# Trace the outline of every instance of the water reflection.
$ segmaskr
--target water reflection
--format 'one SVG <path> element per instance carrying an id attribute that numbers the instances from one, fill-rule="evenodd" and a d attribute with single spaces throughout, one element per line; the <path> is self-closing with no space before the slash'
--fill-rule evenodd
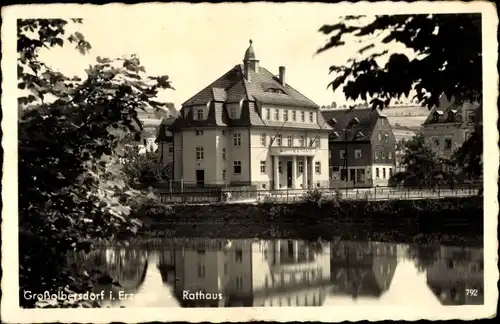
<path id="1" fill-rule="evenodd" d="M 118 307 L 156 306 L 207 307 L 255 306 L 324 306 L 372 301 L 386 305 L 403 300 L 413 304 L 420 298 L 407 299 L 409 288 L 415 294 L 419 292 L 426 302 L 435 305 L 484 304 L 483 289 L 483 251 L 479 248 L 472 248 L 437 246 L 424 247 L 391 243 L 342 241 L 328 242 L 312 242 L 300 240 L 257 240 L 193 239 L 166 239 L 140 247 L 104 247 L 92 253 L 87 262 L 109 275 L 120 283 L 121 287 L 103 287 L 108 290 L 130 294 L 133 298 L 125 300 L 118 298 L 104 302 L 104 306 Z"/>

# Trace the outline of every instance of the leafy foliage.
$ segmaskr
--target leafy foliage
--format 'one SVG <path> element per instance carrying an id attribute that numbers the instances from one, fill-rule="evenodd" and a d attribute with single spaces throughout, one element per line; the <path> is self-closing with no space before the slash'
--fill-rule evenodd
<path id="1" fill-rule="evenodd" d="M 68 77 L 54 70 L 39 59 L 40 50 L 71 43 L 83 54 L 92 48 L 79 31 L 66 37 L 65 32 L 68 21 L 57 19 L 18 19 L 18 86 L 22 93 L 19 99 L 19 216 L 20 238 L 20 291 L 29 290 L 35 293 L 46 291 L 56 292 L 60 290 L 80 292 L 88 290 L 96 279 L 87 271 L 74 266 L 68 268 L 65 261 L 68 251 L 77 250 L 90 251 L 92 240 L 99 238 L 108 239 L 122 235 L 134 235 L 141 223 L 130 216 L 130 204 L 142 195 L 127 185 L 118 156 L 123 149 L 123 137 L 131 132 L 138 141 L 142 127 L 137 117 L 137 110 L 147 107 L 158 108 L 163 104 L 154 100 L 159 90 L 172 88 L 167 76 L 155 77 L 145 77 L 145 71 L 137 57 L 110 59 L 98 57 L 96 64 L 88 66 L 86 79 Z M 34 307 L 34 300 L 25 300 L 21 294 L 21 306 Z M 72 23 L 81 23 L 81 19 L 73 19 Z M 59 306 L 70 306 L 60 300 Z M 58 306 L 50 303 L 48 307 Z"/>
<path id="2" fill-rule="evenodd" d="M 403 95 L 408 97 L 411 90 L 415 90 L 418 101 L 430 108 L 438 103 L 439 98 L 443 92 L 450 98 L 454 95 L 458 100 L 468 99 L 472 101 L 480 100 L 482 93 L 482 74 L 481 18 L 480 14 L 422 14 L 418 15 L 383 15 L 372 18 L 361 16 L 345 16 L 336 24 L 322 26 L 319 31 L 330 37 L 327 43 L 316 52 L 320 53 L 332 48 L 341 47 L 349 42 L 359 41 L 360 45 L 358 52 L 360 59 L 350 59 L 345 66 L 330 66 L 330 72 L 336 74 L 335 78 L 329 85 L 334 91 L 342 85 L 346 98 L 356 100 L 360 98 L 364 100 L 370 99 L 372 107 L 381 109 L 388 105 L 391 98 L 399 99 Z M 385 44 L 401 43 L 416 54 L 413 59 L 402 53 L 392 53 L 384 66 L 380 66 L 376 59 L 389 53 L 386 49 L 377 50 L 375 45 L 380 43 Z"/>
<path id="3" fill-rule="evenodd" d="M 121 160 L 123 165 L 123 170 L 130 184 L 140 183 L 143 184 L 152 184 L 162 182 L 166 182 L 172 179 L 172 165 L 170 164 L 166 166 L 162 165 L 158 160 L 158 154 L 155 152 L 147 148 L 144 153 L 140 153 L 140 148 L 133 140 L 128 142 L 130 143 L 125 144 L 125 148 L 122 154 Z"/>
<path id="4" fill-rule="evenodd" d="M 443 169 L 443 164 L 445 161 L 438 147 L 420 133 L 419 133 L 408 140 L 400 142 L 398 149 L 403 151 L 400 162 L 400 166 L 404 166 L 405 170 L 394 174 L 389 181 L 406 186 L 433 187 L 439 184 L 442 180 L 447 178 L 448 174 Z"/>

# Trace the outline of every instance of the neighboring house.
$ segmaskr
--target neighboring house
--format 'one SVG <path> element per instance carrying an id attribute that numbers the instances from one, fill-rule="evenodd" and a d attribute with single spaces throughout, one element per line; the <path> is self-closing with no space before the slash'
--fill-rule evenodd
<path id="1" fill-rule="evenodd" d="M 147 150 L 151 151 L 155 151 L 158 149 L 157 140 L 158 129 L 164 118 L 171 116 L 175 117 L 178 116 L 172 103 L 166 103 L 167 108 L 159 110 L 150 109 L 142 110 L 141 109 L 137 110 L 138 119 L 141 121 L 143 128 L 143 134 L 142 132 L 143 142 L 139 145 L 141 146 L 140 153 L 143 153 Z"/>
<path id="2" fill-rule="evenodd" d="M 197 301 L 190 304 L 212 306 L 224 304 L 226 306 L 253 306 L 257 307 L 272 306 L 320 306 L 324 301 L 330 282 L 330 248 L 328 243 L 324 243 L 320 252 L 306 242 L 297 240 L 232 240 L 223 248 L 214 248 L 214 240 L 207 240 L 206 248 L 185 247 L 176 249 L 175 268 L 176 283 L 174 288 L 175 294 L 181 303 L 188 303 L 181 297 L 183 291 L 188 290 L 192 292 L 200 291 L 211 294 L 221 293 L 224 297 L 222 301 Z"/>
<path id="3" fill-rule="evenodd" d="M 360 242 L 342 241 L 331 245 L 331 280 L 335 285 L 335 289 L 331 292 L 335 295 L 350 295 L 354 298 L 361 297 L 378 298 L 389 289 L 391 283 L 398 263 L 397 258 L 397 244 L 373 242 Z"/>
<path id="4" fill-rule="evenodd" d="M 433 265 L 426 270 L 427 276 L 427 284 L 443 305 L 460 305 L 471 304 L 479 305 L 484 303 L 484 260 L 483 249 L 479 248 L 453 247 L 441 247 L 438 259 Z"/>
<path id="5" fill-rule="evenodd" d="M 423 133 L 425 137 L 431 139 L 441 150 L 445 158 L 450 157 L 455 149 L 460 147 L 473 133 L 478 122 L 476 118 L 477 112 L 482 117 L 482 105 L 478 102 L 472 103 L 469 101 L 458 103 L 453 96 L 450 102 L 444 93 L 440 98 L 439 105 L 432 108 L 429 115 L 423 124 Z"/>
<path id="6" fill-rule="evenodd" d="M 388 119 L 377 110 L 369 108 L 356 108 L 352 109 L 342 109 L 322 111 L 323 117 L 334 128 L 329 137 L 330 169 L 331 187 L 345 186 L 364 187 L 388 185 L 389 179 L 394 172 L 395 164 L 395 138 Z"/>
<path id="7" fill-rule="evenodd" d="M 254 185 L 261 189 L 299 188 L 328 186 L 328 134 L 332 129 L 324 120 L 317 105 L 289 85 L 286 81 L 285 67 L 279 67 L 279 77 L 260 66 L 251 43 L 245 54 L 243 64 L 238 64 L 183 104 L 180 115 L 170 128 L 174 137 L 174 180 L 183 180 L 185 185 L 194 184 L 199 186 Z"/>
<path id="8" fill-rule="evenodd" d="M 174 139 L 172 132 L 168 129 L 174 122 L 176 118 L 172 117 L 163 119 L 161 123 L 158 128 L 158 134 L 157 132 L 156 142 L 158 146 L 158 158 L 160 163 L 165 166 L 169 165 L 173 163 L 174 153 L 173 145 Z"/>

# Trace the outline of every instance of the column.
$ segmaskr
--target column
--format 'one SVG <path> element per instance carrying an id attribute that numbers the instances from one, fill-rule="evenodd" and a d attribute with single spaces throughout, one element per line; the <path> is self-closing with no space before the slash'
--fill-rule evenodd
<path id="1" fill-rule="evenodd" d="M 275 155 L 274 157 L 273 170 L 274 189 L 279 189 L 279 157 Z"/>
<path id="2" fill-rule="evenodd" d="M 281 249 L 280 240 L 278 239 L 274 241 L 274 263 L 277 265 L 279 265 L 281 260 Z"/>
<path id="3" fill-rule="evenodd" d="M 294 240 L 293 243 L 293 254 L 295 263 L 299 262 L 298 261 L 298 256 L 299 244 L 298 246 L 299 241 L 298 240 Z"/>
<path id="4" fill-rule="evenodd" d="M 305 248 L 305 259 L 308 261 L 310 261 L 310 256 L 309 245 L 306 243 L 304 250 Z"/>
<path id="5" fill-rule="evenodd" d="M 308 160 L 307 156 L 304 156 L 303 176 L 303 189 L 307 189 L 308 185 L 308 174 L 307 169 L 308 171 Z"/>
<path id="6" fill-rule="evenodd" d="M 297 171 L 297 157 L 294 155 L 292 158 L 292 176 L 291 174 L 292 180 L 292 189 L 297 189 L 296 185 Z"/>
<path id="7" fill-rule="evenodd" d="M 311 157 L 310 170 L 311 170 L 310 173 L 310 177 L 311 187 L 314 188 L 315 186 L 314 182 L 315 168 L 313 157 Z"/>

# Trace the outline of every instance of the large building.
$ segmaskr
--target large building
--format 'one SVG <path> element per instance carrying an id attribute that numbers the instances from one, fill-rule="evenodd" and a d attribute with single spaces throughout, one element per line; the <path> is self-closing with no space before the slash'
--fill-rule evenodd
<path id="1" fill-rule="evenodd" d="M 236 65 L 211 84 L 186 101 L 183 105 L 179 116 L 170 128 L 173 134 L 173 152 L 174 180 L 182 180 L 185 185 L 214 186 L 254 185 L 261 189 L 300 188 L 328 186 L 328 134 L 332 129 L 324 120 L 317 105 L 286 83 L 286 67 L 280 67 L 278 76 L 260 66 L 251 42 L 245 53 L 243 63 Z"/>
<path id="2" fill-rule="evenodd" d="M 323 117 L 333 128 L 329 141 L 330 153 L 330 177 L 332 181 L 332 187 L 340 186 L 359 187 L 384 186 L 388 185 L 389 180 L 395 169 L 395 139 L 388 118 L 380 113 L 380 111 L 369 108 L 355 108 L 353 109 L 339 109 L 322 111 Z"/>
<path id="3" fill-rule="evenodd" d="M 425 137 L 431 139 L 435 144 L 443 153 L 444 157 L 450 157 L 455 149 L 459 148 L 470 136 L 474 132 L 475 128 L 480 122 L 476 116 L 482 116 L 482 105 L 478 102 L 471 103 L 471 101 L 457 102 L 454 97 L 449 101 L 444 93 L 440 98 L 439 105 L 432 108 L 428 117 L 423 124 L 423 133 Z"/>

